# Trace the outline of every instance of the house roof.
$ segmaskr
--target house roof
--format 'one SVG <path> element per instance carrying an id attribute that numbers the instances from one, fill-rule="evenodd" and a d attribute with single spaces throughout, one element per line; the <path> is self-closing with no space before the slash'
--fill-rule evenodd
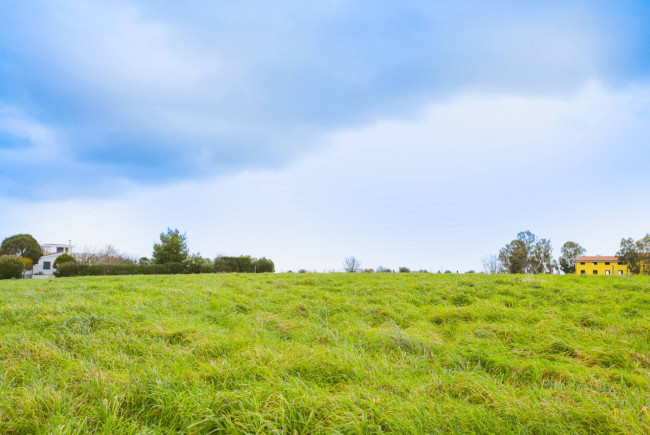
<path id="1" fill-rule="evenodd" d="M 619 261 L 619 258 L 616 256 L 580 256 L 582 257 L 578 257 L 573 261 L 576 262 L 612 262 Z"/>

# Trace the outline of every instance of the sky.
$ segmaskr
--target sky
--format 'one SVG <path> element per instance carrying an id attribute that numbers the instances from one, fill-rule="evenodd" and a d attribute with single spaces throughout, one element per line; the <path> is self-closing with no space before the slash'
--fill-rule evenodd
<path id="1" fill-rule="evenodd" d="M 497 251 L 524 229 L 551 240 L 557 256 L 564 241 L 578 241 L 590 255 L 614 255 L 622 237 L 640 238 L 650 231 L 650 26 L 650 3 L 643 1 L 437 1 L 335 0 L 316 2 L 281 1 L 147 0 L 5 0 L 0 7 L 0 239 L 18 233 L 31 233 L 42 243 L 72 242 L 78 251 L 111 245 L 133 257 L 150 256 L 153 244 L 168 227 L 186 232 L 190 250 L 206 257 L 243 254 L 274 259 L 278 271 L 305 269 L 323 271 L 342 269 L 344 257 L 356 256 L 366 268 L 382 267 L 458 271 L 481 270 L 481 258 Z"/>

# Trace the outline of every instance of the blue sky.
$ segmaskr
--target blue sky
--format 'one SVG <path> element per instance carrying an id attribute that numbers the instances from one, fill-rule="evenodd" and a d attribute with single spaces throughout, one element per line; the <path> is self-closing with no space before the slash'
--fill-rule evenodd
<path id="1" fill-rule="evenodd" d="M 0 14 L 0 210 L 0 237 L 28 231 L 44 242 L 72 239 L 77 246 L 100 247 L 108 242 L 134 255 L 149 255 L 156 236 L 169 225 L 187 231 L 191 249 L 207 256 L 243 253 L 272 256 L 280 269 L 338 269 L 346 255 L 357 255 L 366 267 L 407 265 L 416 268 L 480 269 L 480 257 L 496 251 L 520 230 L 528 229 L 553 241 L 556 252 L 565 240 L 578 240 L 593 254 L 612 254 L 623 236 L 639 237 L 649 231 L 650 95 L 650 7 L 647 2 L 363 1 L 286 2 L 138 1 L 7 0 Z"/>

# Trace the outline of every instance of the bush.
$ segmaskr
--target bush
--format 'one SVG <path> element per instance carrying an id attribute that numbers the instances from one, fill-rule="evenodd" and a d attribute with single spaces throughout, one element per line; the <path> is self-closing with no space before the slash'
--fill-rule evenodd
<path id="1" fill-rule="evenodd" d="M 24 264 L 24 270 L 29 271 L 33 270 L 33 263 L 32 259 L 22 257 L 24 258 L 21 258 Z"/>
<path id="2" fill-rule="evenodd" d="M 407 267 L 400 267 L 399 269 L 399 273 L 410 273 L 410 269 Z"/>
<path id="3" fill-rule="evenodd" d="M 0 257 L 0 279 L 18 279 L 22 277 L 23 271 L 25 264 L 21 258 L 21 257 L 14 255 L 4 255 Z"/>
<path id="4" fill-rule="evenodd" d="M 230 257 L 223 256 L 215 258 L 215 266 L 218 272 L 225 272 L 248 273 L 253 271 L 252 265 L 253 261 L 250 256 Z"/>
<path id="5" fill-rule="evenodd" d="M 257 273 L 271 273 L 275 272 L 274 262 L 269 259 L 262 258 L 253 261 L 253 271 Z M 302 269 L 304 272 L 301 273 L 306 273 L 306 270 Z"/>
<path id="6" fill-rule="evenodd" d="M 68 263 L 76 263 L 76 262 L 75 258 L 71 255 L 67 254 L 62 254 L 56 258 L 53 264 L 54 268 L 57 268 L 63 264 Z"/>
<path id="7" fill-rule="evenodd" d="M 188 273 L 196 274 L 201 273 L 202 267 L 204 264 L 204 259 L 198 254 L 192 254 L 186 258 L 183 262 L 186 268 Z"/>

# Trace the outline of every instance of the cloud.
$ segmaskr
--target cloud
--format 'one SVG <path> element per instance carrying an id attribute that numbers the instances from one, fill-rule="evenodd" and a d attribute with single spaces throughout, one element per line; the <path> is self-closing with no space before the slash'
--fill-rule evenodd
<path id="1" fill-rule="evenodd" d="M 149 255 L 158 234 L 169 226 L 188 232 L 190 248 L 212 258 L 218 253 L 264 255 L 274 258 L 279 269 L 339 269 L 344 256 L 355 255 L 368 267 L 388 267 L 480 269 L 480 257 L 496 250 L 526 228 L 553 241 L 556 252 L 565 240 L 577 240 L 593 254 L 613 254 L 622 236 L 640 237 L 648 231 L 643 217 L 650 213 L 649 205 L 641 200 L 650 181 L 647 169 L 650 153 L 645 143 L 650 122 L 650 88 L 646 85 L 617 89 L 592 81 L 569 96 L 466 92 L 443 102 L 433 101 L 413 119 L 388 118 L 354 128 L 341 128 L 325 136 L 323 148 L 279 170 L 255 170 L 162 186 L 134 187 L 112 198 L 37 202 L 6 200 L 0 223 L 7 233 L 30 232 L 42 241 L 71 240 L 79 246 L 100 247 L 109 242 L 134 255 Z"/>
<path id="2" fill-rule="evenodd" d="M 127 0 L 82 2 L 58 0 L 47 2 L 30 1 L 9 3 L 0 20 L 0 104 L 15 108 L 40 127 L 57 133 L 50 142 L 51 150 L 65 150 L 65 158 L 39 154 L 30 158 L 45 160 L 60 168 L 59 188 L 47 194 L 65 197 L 117 194 L 130 186 L 161 184 L 227 175 L 247 170 L 283 167 L 300 158 L 322 149 L 331 131 L 357 127 L 386 118 L 413 118 L 433 100 L 442 101 L 464 91 L 504 92 L 525 95 L 568 95 L 592 79 L 622 86 L 634 80 L 645 80 L 650 66 L 642 54 L 650 38 L 643 24 L 649 10 L 631 4 L 611 6 L 594 2 L 553 2 L 538 6 L 533 4 L 478 2 L 355 2 L 341 1 L 313 3 L 246 1 L 228 4 L 195 0 L 183 3 Z M 31 162 L 4 164 L 1 194 L 38 199 L 43 193 L 33 187 L 52 177 L 33 169 Z M 0 139 L 5 149 L 20 140 L 29 141 L 31 149 L 40 145 L 31 138 L 4 131 Z"/>

